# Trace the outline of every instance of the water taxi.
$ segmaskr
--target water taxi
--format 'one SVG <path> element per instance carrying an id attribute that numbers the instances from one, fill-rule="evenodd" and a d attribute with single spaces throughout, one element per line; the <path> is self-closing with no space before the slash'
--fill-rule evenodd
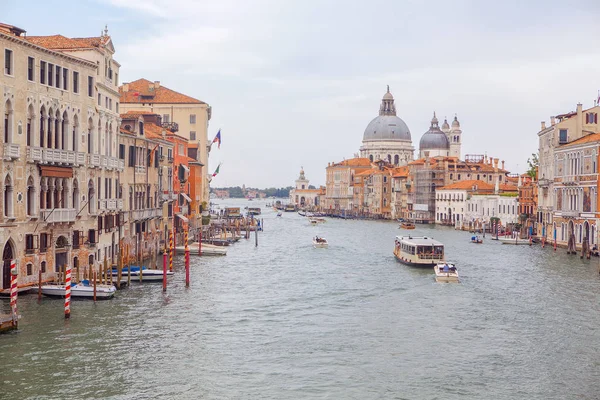
<path id="1" fill-rule="evenodd" d="M 328 243 L 326 239 L 321 237 L 315 236 L 313 239 L 313 246 L 316 248 L 326 248 L 328 247 Z"/>
<path id="2" fill-rule="evenodd" d="M 113 297 L 116 292 L 116 288 L 113 285 L 97 284 L 95 289 L 93 284 L 87 280 L 84 280 L 80 282 L 71 284 L 71 298 L 82 298 L 93 299 L 94 295 L 94 289 L 96 292 L 96 299 L 109 299 Z M 41 286 L 41 290 L 42 294 L 51 297 L 65 297 L 66 289 L 64 284 L 47 283 Z"/>
<path id="3" fill-rule="evenodd" d="M 394 254 L 397 260 L 402 263 L 410 266 L 419 267 L 431 267 L 444 260 L 444 246 L 441 242 L 437 241 L 430 237 L 424 236 L 419 237 L 403 236 L 396 236 L 395 243 Z"/>
<path id="4" fill-rule="evenodd" d="M 401 222 L 400 227 L 402 229 L 415 229 L 415 227 L 414 223 L 406 221 L 402 221 L 404 222 Z"/>
<path id="5" fill-rule="evenodd" d="M 453 263 L 442 262 L 435 265 L 434 268 L 436 280 L 438 282 L 458 282 L 459 278 L 458 271 L 456 267 Z"/>

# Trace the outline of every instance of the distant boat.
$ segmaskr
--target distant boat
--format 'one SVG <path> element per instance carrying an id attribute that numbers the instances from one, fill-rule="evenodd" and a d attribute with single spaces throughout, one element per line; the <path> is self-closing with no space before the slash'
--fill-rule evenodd
<path id="1" fill-rule="evenodd" d="M 483 238 L 482 240 L 481 236 L 472 236 L 471 239 L 471 243 L 480 244 L 484 243 L 483 242 Z"/>
<path id="2" fill-rule="evenodd" d="M 142 273 L 141 271 L 142 278 L 142 282 L 147 281 L 162 281 L 163 277 L 163 269 L 149 269 L 146 267 L 142 267 Z M 122 268 L 122 277 L 127 277 L 129 274 L 129 269 L 131 269 L 131 273 L 130 273 L 132 280 L 139 280 L 140 276 L 140 266 L 128 266 Z M 171 271 L 167 271 L 167 277 L 172 276 L 174 273 Z M 117 269 L 112 270 L 113 275 L 117 275 Z"/>
<path id="3" fill-rule="evenodd" d="M 70 290 L 72 298 L 84 298 L 93 299 L 94 295 L 94 285 L 87 280 L 83 280 L 77 284 L 73 283 Z M 65 297 L 66 290 L 66 286 L 62 284 L 47 283 L 41 286 L 42 295 L 43 294 L 50 297 Z M 96 299 L 109 299 L 113 297 L 116 292 L 116 287 L 112 285 L 96 284 Z"/>
<path id="4" fill-rule="evenodd" d="M 411 222 L 403 221 L 400 225 L 399 227 L 402 229 L 415 229 L 415 225 Z"/>
<path id="5" fill-rule="evenodd" d="M 434 266 L 435 277 L 437 282 L 459 282 L 459 278 L 458 271 L 456 267 L 453 263 L 444 262 L 440 262 Z"/>
<path id="6" fill-rule="evenodd" d="M 326 239 L 321 237 L 315 236 L 313 239 L 313 246 L 316 248 L 326 248 L 328 247 L 328 243 Z"/>
<path id="7" fill-rule="evenodd" d="M 282 217 L 282 212 L 280 211 L 277 212 L 277 217 Z"/>
<path id="8" fill-rule="evenodd" d="M 528 245 L 534 243 L 529 239 L 524 239 L 516 237 L 513 238 L 509 237 L 501 237 L 497 239 L 503 244 L 522 245 Z"/>

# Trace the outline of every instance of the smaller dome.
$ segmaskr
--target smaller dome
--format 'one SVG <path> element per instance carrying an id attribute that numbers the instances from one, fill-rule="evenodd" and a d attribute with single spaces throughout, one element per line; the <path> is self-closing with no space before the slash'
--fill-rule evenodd
<path id="1" fill-rule="evenodd" d="M 450 148 L 450 144 L 447 137 L 445 133 L 441 131 L 438 125 L 438 121 L 434 112 L 430 128 L 422 137 L 419 146 L 421 151 L 426 150 L 446 150 Z"/>
<path id="2" fill-rule="evenodd" d="M 460 126 L 460 124 L 458 120 L 457 121 L 457 117 L 455 114 L 455 117 L 452 123 L 452 127 L 455 128 L 459 128 Z"/>
<path id="3" fill-rule="evenodd" d="M 394 99 L 392 94 L 391 94 L 389 89 L 389 85 L 387 85 L 387 92 L 384 94 L 383 99 L 384 100 L 392 100 Z"/>
<path id="4" fill-rule="evenodd" d="M 446 118 L 445 118 L 442 126 L 442 130 L 446 130 L 450 128 L 449 124 L 448 123 Z"/>

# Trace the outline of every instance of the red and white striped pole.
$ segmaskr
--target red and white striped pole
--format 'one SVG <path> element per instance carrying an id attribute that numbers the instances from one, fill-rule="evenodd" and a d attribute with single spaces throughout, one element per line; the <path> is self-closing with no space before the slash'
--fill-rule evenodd
<path id="1" fill-rule="evenodd" d="M 190 253 L 188 241 L 188 226 L 186 225 L 184 229 L 184 233 L 185 265 L 185 270 L 186 278 L 185 276 L 186 282 L 186 287 L 189 287 L 190 277 Z"/>
<path id="2" fill-rule="evenodd" d="M 18 292 L 17 287 L 18 275 L 18 271 L 16 265 L 16 259 L 11 259 L 11 284 L 10 299 L 10 303 L 12 314 L 13 321 L 16 322 L 18 318 L 17 311 L 17 300 Z"/>
<path id="3" fill-rule="evenodd" d="M 70 312 L 71 290 L 71 266 L 67 265 L 65 281 L 65 319 L 69 319 L 70 317 Z"/>

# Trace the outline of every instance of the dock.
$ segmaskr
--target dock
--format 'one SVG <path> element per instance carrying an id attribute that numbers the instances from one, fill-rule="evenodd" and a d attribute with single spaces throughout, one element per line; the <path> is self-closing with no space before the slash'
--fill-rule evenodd
<path id="1" fill-rule="evenodd" d="M 18 317 L 16 321 L 11 314 L 0 314 L 0 333 L 3 333 L 18 329 Z"/>

